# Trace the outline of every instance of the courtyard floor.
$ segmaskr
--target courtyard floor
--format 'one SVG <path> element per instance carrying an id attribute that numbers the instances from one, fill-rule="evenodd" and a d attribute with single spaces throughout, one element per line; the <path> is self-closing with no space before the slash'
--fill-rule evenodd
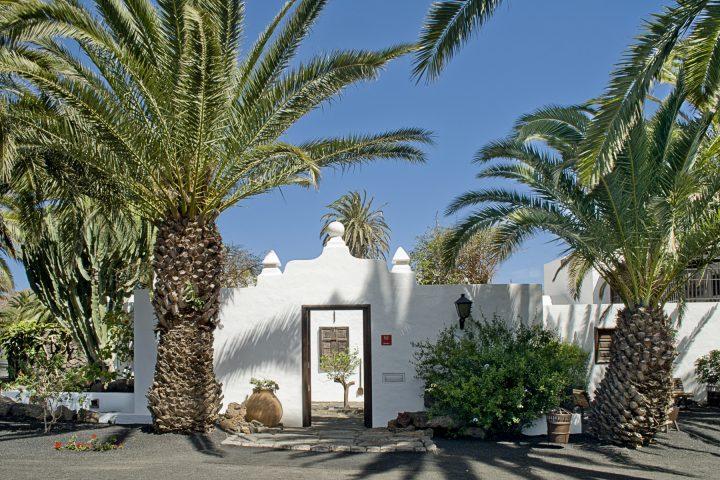
<path id="1" fill-rule="evenodd" d="M 394 433 L 382 428 L 367 429 L 363 425 L 362 408 L 355 408 L 349 412 L 341 410 L 341 405 L 325 404 L 313 404 L 312 415 L 312 426 L 308 428 L 269 429 L 267 433 L 239 434 L 230 435 L 222 444 L 241 447 L 282 449 L 298 451 L 329 452 L 377 453 L 400 452 L 435 453 L 437 448 L 428 432 L 420 430 Z"/>
<path id="2" fill-rule="evenodd" d="M 597 445 L 581 436 L 565 447 L 554 446 L 537 439 L 498 442 L 436 439 L 438 454 L 320 452 L 246 448 L 222 445 L 227 435 L 219 431 L 207 436 L 156 435 L 137 427 L 105 426 L 83 426 L 75 432 L 64 430 L 47 436 L 40 434 L 37 428 L 24 424 L 0 422 L 0 478 L 25 479 L 142 479 L 163 480 L 209 478 L 214 479 L 280 479 L 285 480 L 364 479 L 457 479 L 461 478 L 504 479 L 595 479 L 599 480 L 684 478 L 715 479 L 720 477 L 720 410 L 694 410 L 681 413 L 680 421 L 681 432 L 671 431 L 658 437 L 657 444 L 643 449 L 633 450 Z M 122 450 L 98 453 L 82 453 L 53 450 L 53 442 L 68 440 L 74 432 L 82 439 L 95 432 L 100 438 L 116 435 L 125 442 Z"/>

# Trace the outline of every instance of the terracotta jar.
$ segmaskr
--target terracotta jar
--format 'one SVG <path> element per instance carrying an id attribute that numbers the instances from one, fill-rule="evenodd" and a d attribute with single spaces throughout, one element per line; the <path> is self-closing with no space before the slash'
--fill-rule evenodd
<path id="1" fill-rule="evenodd" d="M 269 390 L 255 390 L 251 396 L 247 400 L 245 404 L 246 408 L 246 421 L 256 420 L 260 422 L 265 426 L 272 427 L 279 425 L 283 415 L 283 409 L 281 403 L 275 395 L 273 391 Z"/>

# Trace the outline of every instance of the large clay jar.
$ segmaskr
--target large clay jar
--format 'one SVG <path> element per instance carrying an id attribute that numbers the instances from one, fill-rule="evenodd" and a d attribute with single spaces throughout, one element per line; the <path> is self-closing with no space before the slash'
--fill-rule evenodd
<path id="1" fill-rule="evenodd" d="M 279 425 L 282 418 L 283 412 L 282 406 L 280 402 L 271 390 L 255 390 L 251 396 L 247 400 L 245 404 L 246 408 L 246 421 L 250 422 L 255 419 L 260 422 L 265 426 L 270 427 L 274 427 Z"/>

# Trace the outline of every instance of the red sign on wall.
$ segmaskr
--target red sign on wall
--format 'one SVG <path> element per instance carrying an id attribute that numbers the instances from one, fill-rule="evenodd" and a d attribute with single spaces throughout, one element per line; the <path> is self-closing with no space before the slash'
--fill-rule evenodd
<path id="1" fill-rule="evenodd" d="M 392 335 L 388 334 L 385 334 L 381 335 L 381 345 L 392 345 Z"/>

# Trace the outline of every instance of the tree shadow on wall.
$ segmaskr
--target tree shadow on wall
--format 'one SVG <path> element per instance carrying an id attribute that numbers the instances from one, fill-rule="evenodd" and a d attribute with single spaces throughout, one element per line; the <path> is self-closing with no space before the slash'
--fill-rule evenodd
<path id="1" fill-rule="evenodd" d="M 290 309 L 276 315 L 269 321 L 258 324 L 226 339 L 216 349 L 215 373 L 219 380 L 224 383 L 234 381 L 244 372 L 252 372 L 279 368 L 284 369 L 299 367 L 301 351 L 300 308 Z"/>

